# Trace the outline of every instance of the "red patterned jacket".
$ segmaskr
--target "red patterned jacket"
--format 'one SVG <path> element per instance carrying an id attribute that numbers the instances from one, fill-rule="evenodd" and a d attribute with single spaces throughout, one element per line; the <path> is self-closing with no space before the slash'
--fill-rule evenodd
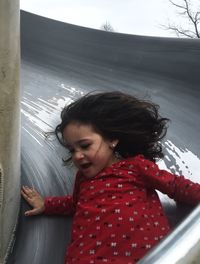
<path id="1" fill-rule="evenodd" d="M 65 215 L 74 214 L 71 243 L 66 252 L 65 264 L 101 264 L 105 263 L 110 264 L 131 264 L 135 263 L 139 260 L 170 231 L 169 225 L 158 196 L 155 190 L 156 189 L 166 194 L 177 201 L 195 205 L 200 201 L 200 185 L 192 182 L 182 176 L 176 176 L 164 170 L 160 170 L 155 163 L 145 159 L 141 154 L 137 156 L 120 161 L 104 169 L 92 179 L 86 179 L 81 173 L 77 173 L 73 195 L 61 197 L 47 197 L 45 200 L 45 214 L 60 214 Z"/>

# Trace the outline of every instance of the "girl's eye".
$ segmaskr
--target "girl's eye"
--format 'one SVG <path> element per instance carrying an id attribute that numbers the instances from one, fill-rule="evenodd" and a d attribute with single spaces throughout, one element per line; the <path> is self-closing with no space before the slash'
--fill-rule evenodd
<path id="1" fill-rule="evenodd" d="M 91 144 L 82 144 L 84 145 L 80 145 L 80 149 L 85 150 L 89 148 Z M 68 152 L 69 150 L 70 154 L 72 154 L 76 151 L 75 150 L 74 148 L 69 148 L 68 146 Z"/>
<path id="2" fill-rule="evenodd" d="M 84 149 L 88 149 L 90 145 L 91 144 L 85 144 L 80 146 L 82 147 L 80 148 Z"/>

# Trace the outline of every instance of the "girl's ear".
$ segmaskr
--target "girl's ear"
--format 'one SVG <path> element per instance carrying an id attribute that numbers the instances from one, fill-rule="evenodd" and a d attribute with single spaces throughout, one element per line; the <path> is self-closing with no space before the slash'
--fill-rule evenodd
<path id="1" fill-rule="evenodd" d="M 111 140 L 110 143 L 110 147 L 111 149 L 115 149 L 115 148 L 117 145 L 119 141 L 118 139 L 114 139 L 116 140 Z"/>

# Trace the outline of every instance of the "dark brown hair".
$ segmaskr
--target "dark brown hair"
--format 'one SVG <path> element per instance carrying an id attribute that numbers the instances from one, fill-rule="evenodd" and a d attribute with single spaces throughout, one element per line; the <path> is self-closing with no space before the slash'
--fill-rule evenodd
<path id="1" fill-rule="evenodd" d="M 159 106 L 149 101 L 139 99 L 131 95 L 120 92 L 101 92 L 103 93 L 91 94 L 87 94 L 64 108 L 61 113 L 61 123 L 55 128 L 55 133 L 60 143 L 64 146 L 63 134 L 63 130 L 69 123 L 76 122 L 83 124 L 91 125 L 96 132 L 106 139 L 118 139 L 119 142 L 115 150 L 124 158 L 137 155 L 142 154 L 148 159 L 155 161 L 156 158 L 162 158 L 163 156 L 161 141 L 165 135 L 167 130 L 167 123 L 169 119 L 161 117 L 158 112 Z"/>

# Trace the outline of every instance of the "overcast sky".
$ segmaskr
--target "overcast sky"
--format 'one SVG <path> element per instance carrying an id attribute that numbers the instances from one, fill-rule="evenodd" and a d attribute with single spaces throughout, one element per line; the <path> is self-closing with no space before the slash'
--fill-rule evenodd
<path id="1" fill-rule="evenodd" d="M 111 24 L 115 31 L 123 33 L 142 35 L 146 35 L 168 37 L 177 37 L 172 33 L 164 29 L 160 26 L 168 23 L 168 19 L 172 20 L 177 19 L 177 15 L 174 14 L 174 9 L 168 0 L 20 0 L 21 9 L 44 16 L 58 20 L 78 25 L 99 29 L 106 21 Z"/>

